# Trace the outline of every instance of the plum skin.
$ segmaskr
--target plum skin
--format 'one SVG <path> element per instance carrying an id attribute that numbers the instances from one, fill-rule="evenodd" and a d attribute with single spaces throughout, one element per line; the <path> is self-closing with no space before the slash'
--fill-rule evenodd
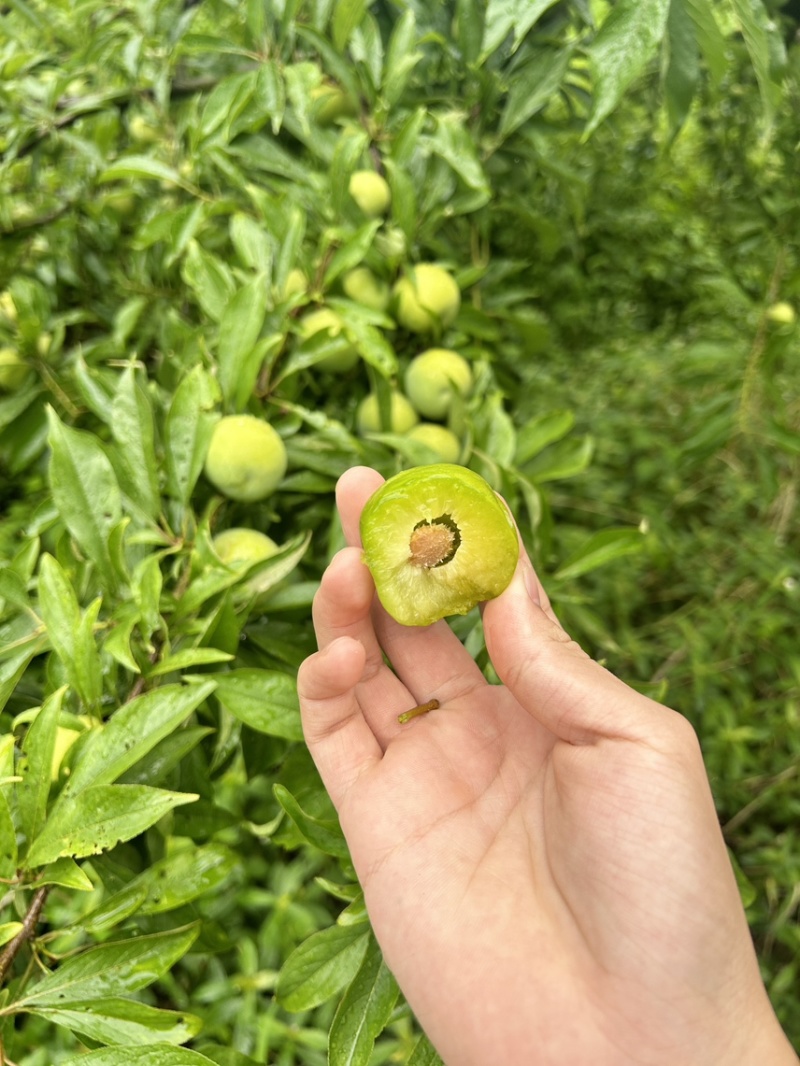
<path id="1" fill-rule="evenodd" d="M 449 615 L 465 614 L 479 603 L 496 597 L 510 584 L 517 563 L 519 544 L 516 528 L 505 505 L 482 477 L 473 471 L 455 464 L 439 463 L 414 468 L 393 476 L 372 495 L 361 514 L 360 530 L 365 562 L 373 577 L 380 603 L 395 620 L 406 626 L 425 626 Z M 441 558 L 428 543 L 413 559 L 412 540 L 424 526 L 442 527 Z M 454 534 L 449 540 L 444 532 L 449 530 Z"/>

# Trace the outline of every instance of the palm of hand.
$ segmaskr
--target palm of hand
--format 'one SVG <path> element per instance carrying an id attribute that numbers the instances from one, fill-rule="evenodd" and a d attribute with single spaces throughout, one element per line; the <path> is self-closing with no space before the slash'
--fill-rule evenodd
<path id="1" fill-rule="evenodd" d="M 445 622 L 418 632 L 396 625 L 373 601 L 374 587 L 355 547 L 340 553 L 327 572 L 314 614 L 321 649 L 333 644 L 325 670 L 338 697 L 305 697 L 336 709 L 336 723 L 308 739 L 337 807 L 380 945 L 406 996 L 447 1063 L 628 1064 L 721 1063 L 723 1047 L 760 982 L 699 752 L 683 719 L 633 693 L 566 641 L 546 605 L 533 611 L 538 641 L 558 650 L 549 667 L 547 648 L 536 668 L 535 692 L 529 690 L 519 650 L 529 639 L 511 591 L 485 607 L 484 624 L 494 665 L 513 687 L 489 686 Z M 366 478 L 351 482 L 339 504 L 351 544 L 360 502 L 376 485 Z M 401 727 L 396 715 L 435 695 L 441 707 Z M 710 1006 L 720 1023 L 708 1030 Z M 595 705 L 583 708 L 587 685 Z"/>

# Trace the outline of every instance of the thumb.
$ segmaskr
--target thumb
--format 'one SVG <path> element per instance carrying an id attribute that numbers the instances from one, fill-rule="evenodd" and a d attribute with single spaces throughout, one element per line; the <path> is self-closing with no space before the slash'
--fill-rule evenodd
<path id="1" fill-rule="evenodd" d="M 483 615 L 484 632 L 488 651 L 497 674 L 521 705 L 549 731 L 563 740 L 577 744 L 591 743 L 603 738 L 645 739 L 652 736 L 653 713 L 672 713 L 632 689 L 589 657 L 558 623 L 523 548 L 511 585 L 499 596 L 485 605 Z"/>

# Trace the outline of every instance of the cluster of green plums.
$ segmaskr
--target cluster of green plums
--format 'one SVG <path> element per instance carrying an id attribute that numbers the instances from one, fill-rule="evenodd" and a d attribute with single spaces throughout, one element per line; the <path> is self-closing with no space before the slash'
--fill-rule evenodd
<path id="1" fill-rule="evenodd" d="M 518 547 L 516 530 L 505 506 L 481 477 L 460 464 L 463 443 L 453 428 L 474 385 L 472 366 L 457 350 L 435 345 L 459 313 L 461 298 L 459 286 L 449 271 L 437 263 L 422 262 L 406 268 L 391 286 L 363 263 L 346 273 L 340 282 L 344 294 L 362 307 L 391 315 L 399 327 L 420 340 L 419 350 L 407 363 L 401 381 L 382 394 L 371 392 L 362 398 L 355 411 L 355 428 L 361 436 L 392 434 L 426 446 L 414 454 L 427 455 L 429 459 L 387 481 L 365 507 L 361 523 L 364 559 L 373 575 L 380 600 L 388 612 L 404 625 L 426 625 L 450 614 L 466 612 L 482 600 L 498 595 L 508 584 L 516 566 Z M 268 420 L 249 414 L 223 416 L 215 426 L 205 461 L 205 475 L 218 491 L 236 502 L 255 503 L 273 494 L 286 474 L 287 456 L 283 440 Z M 334 307 L 320 305 L 300 315 L 296 328 L 300 345 L 322 334 L 344 342 L 315 362 L 314 370 L 336 376 L 351 372 L 360 361 L 358 346 L 348 337 L 346 324 Z M 256 530 L 238 527 L 217 534 L 212 545 L 223 564 L 249 566 L 280 551 L 274 541 Z M 352 174 L 347 192 L 359 210 L 370 219 L 385 215 L 391 204 L 391 187 L 376 170 L 359 170 Z M 288 302 L 308 291 L 308 279 L 297 267 L 288 276 L 282 297 Z M 320 106 L 333 106 L 333 101 L 320 96 Z"/>

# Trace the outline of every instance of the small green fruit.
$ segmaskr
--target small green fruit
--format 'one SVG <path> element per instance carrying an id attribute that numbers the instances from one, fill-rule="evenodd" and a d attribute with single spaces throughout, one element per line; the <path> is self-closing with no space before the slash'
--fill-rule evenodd
<path id="1" fill-rule="evenodd" d="M 396 391 L 391 393 L 390 408 L 390 425 L 386 427 L 381 426 L 378 398 L 376 394 L 370 394 L 363 399 L 359 405 L 356 416 L 357 429 L 361 435 L 382 432 L 407 433 L 418 421 L 418 415 L 404 395 Z"/>
<path id="2" fill-rule="evenodd" d="M 370 269 L 365 267 L 360 267 L 350 271 L 344 276 L 342 284 L 345 293 L 349 298 L 363 306 L 378 311 L 384 311 L 388 308 L 390 297 L 388 285 L 378 279 Z"/>
<path id="3" fill-rule="evenodd" d="M 420 442 L 432 450 L 438 458 L 434 461 L 453 464 L 457 463 L 461 454 L 461 443 L 456 435 L 446 428 L 440 425 L 432 423 L 419 423 L 407 433 L 408 438 Z"/>
<path id="4" fill-rule="evenodd" d="M 294 268 L 289 271 L 283 289 L 282 299 L 287 300 L 294 296 L 305 292 L 308 287 L 308 280 L 303 271 L 299 268 Z"/>
<path id="5" fill-rule="evenodd" d="M 22 386 L 29 374 L 31 369 L 27 363 L 23 361 L 15 349 L 8 347 L 0 348 L 0 391 L 13 392 Z"/>
<path id="6" fill-rule="evenodd" d="M 365 563 L 371 571 L 380 601 L 389 614 L 403 625 L 427 625 L 450 614 L 465 614 L 478 603 L 498 596 L 511 582 L 518 556 L 518 536 L 508 511 L 483 478 L 464 467 L 448 464 L 435 464 L 407 470 L 389 479 L 368 501 L 362 513 L 360 527 Z"/>
<path id="7" fill-rule="evenodd" d="M 794 325 L 796 318 L 796 313 L 792 305 L 785 301 L 781 301 L 770 306 L 766 313 L 768 320 L 777 325 Z"/>
<path id="8" fill-rule="evenodd" d="M 259 531 L 242 527 L 233 527 L 218 534 L 212 539 L 212 544 L 221 561 L 227 565 L 246 564 L 251 565 L 271 557 L 280 550 L 278 545 L 270 538 Z"/>
<path id="9" fill-rule="evenodd" d="M 330 125 L 339 118 L 356 115 L 356 109 L 352 99 L 338 85 L 326 83 L 314 87 L 310 92 L 312 116 L 319 125 L 326 126 Z"/>
<path id="10" fill-rule="evenodd" d="M 8 321 L 12 323 L 16 323 L 18 316 L 17 309 L 12 296 L 9 292 L 5 291 L 0 294 L 0 314 Z"/>
<path id="11" fill-rule="evenodd" d="M 459 353 L 448 349 L 432 348 L 415 357 L 409 365 L 405 377 L 406 393 L 416 409 L 423 417 L 438 420 L 445 418 L 450 408 L 454 395 L 467 396 L 474 382 L 470 365 Z"/>
<path id="12" fill-rule="evenodd" d="M 343 323 L 340 317 L 332 310 L 328 308 L 323 308 L 305 316 L 300 323 L 301 334 L 307 339 L 325 330 L 332 338 L 337 336 L 343 331 Z M 319 361 L 316 365 L 324 370 L 333 373 L 341 373 L 352 369 L 358 361 L 358 352 L 354 346 L 350 345 L 340 352 L 326 357 Z"/>
<path id="13" fill-rule="evenodd" d="M 141 144 L 150 144 L 158 142 L 161 138 L 159 130 L 150 123 L 144 116 L 137 114 L 132 117 L 128 123 L 128 127 L 131 138 L 135 141 Z"/>
<path id="14" fill-rule="evenodd" d="M 391 202 L 391 191 L 389 185 L 383 177 L 374 171 L 367 170 L 353 172 L 349 182 L 348 191 L 363 213 L 370 217 L 378 217 L 386 214 Z"/>
<path id="15" fill-rule="evenodd" d="M 399 260 L 406 254 L 408 245 L 404 231 L 398 227 L 388 226 L 383 226 L 375 237 L 375 248 L 385 260 Z"/>
<path id="16" fill-rule="evenodd" d="M 433 264 L 419 264 L 408 275 L 399 279 L 394 288 L 397 320 L 410 332 L 425 333 L 437 331 L 451 324 L 460 309 L 460 291 L 456 282 L 446 270 Z"/>
<path id="17" fill-rule="evenodd" d="M 283 478 L 287 468 L 287 455 L 283 440 L 268 422 L 250 415 L 225 416 L 215 425 L 205 462 L 205 474 L 216 488 L 231 499 L 248 502 L 261 500 L 273 493 Z"/>

